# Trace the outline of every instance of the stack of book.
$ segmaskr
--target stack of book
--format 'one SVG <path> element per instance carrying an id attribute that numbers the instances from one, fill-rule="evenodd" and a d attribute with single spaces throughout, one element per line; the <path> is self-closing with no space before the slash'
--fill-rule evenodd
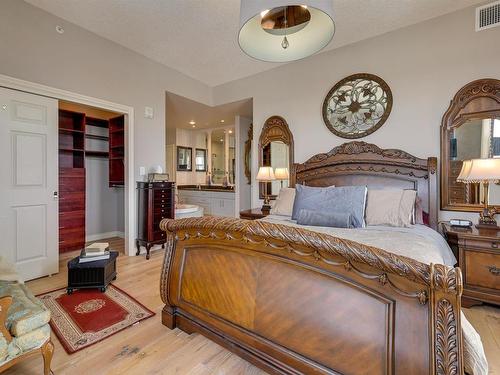
<path id="1" fill-rule="evenodd" d="M 87 247 L 82 250 L 79 259 L 79 263 L 85 263 L 95 261 L 108 259 L 110 258 L 109 247 L 109 243 L 103 243 L 97 242 L 87 246 Z"/>

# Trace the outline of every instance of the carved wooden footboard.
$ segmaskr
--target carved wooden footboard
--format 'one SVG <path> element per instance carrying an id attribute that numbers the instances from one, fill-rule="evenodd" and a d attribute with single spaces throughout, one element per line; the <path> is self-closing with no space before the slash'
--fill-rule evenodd
<path id="1" fill-rule="evenodd" d="M 428 265 L 354 242 L 293 227 L 256 221 L 205 217 L 179 220 L 163 220 L 160 227 L 167 232 L 167 245 L 161 280 L 161 294 L 164 304 L 162 323 L 171 328 L 177 327 L 189 333 L 199 332 L 272 374 L 398 374 L 411 375 L 434 374 L 444 375 L 463 374 L 460 320 L 460 299 L 462 288 L 460 269 L 439 265 Z"/>

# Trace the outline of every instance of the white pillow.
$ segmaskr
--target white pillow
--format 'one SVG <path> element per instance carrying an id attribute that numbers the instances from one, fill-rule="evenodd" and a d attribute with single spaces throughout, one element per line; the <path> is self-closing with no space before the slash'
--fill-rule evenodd
<path id="1" fill-rule="evenodd" d="M 293 207 L 295 198 L 295 188 L 281 188 L 281 189 L 275 201 L 275 202 L 270 211 L 270 214 L 277 215 L 288 216 L 292 216 Z"/>
<path id="2" fill-rule="evenodd" d="M 412 213 L 415 205 L 416 195 L 416 190 L 390 189 L 384 190 L 368 190 L 368 197 L 366 209 L 366 225 L 385 225 L 397 227 L 410 227 L 411 223 Z"/>

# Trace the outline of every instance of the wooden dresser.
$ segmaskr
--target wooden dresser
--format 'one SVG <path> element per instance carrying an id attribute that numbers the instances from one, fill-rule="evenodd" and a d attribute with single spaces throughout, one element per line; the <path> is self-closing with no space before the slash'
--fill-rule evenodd
<path id="1" fill-rule="evenodd" d="M 443 232 L 451 248 L 458 257 L 459 265 L 463 274 L 464 292 L 463 290 L 462 304 L 465 308 L 485 302 L 500 305 L 500 231 L 494 230 L 479 230 L 474 227 L 465 229 L 453 227 L 446 223 L 442 224 Z"/>
<path id="2" fill-rule="evenodd" d="M 163 248 L 166 241 L 166 233 L 160 230 L 159 225 L 160 221 L 165 218 L 174 218 L 175 214 L 175 182 L 137 182 L 138 198 L 138 237 L 136 241 L 137 252 L 136 255 L 140 255 L 140 247 L 145 245 L 146 251 L 146 259 L 149 259 L 151 247 L 156 244 L 161 244 Z"/>

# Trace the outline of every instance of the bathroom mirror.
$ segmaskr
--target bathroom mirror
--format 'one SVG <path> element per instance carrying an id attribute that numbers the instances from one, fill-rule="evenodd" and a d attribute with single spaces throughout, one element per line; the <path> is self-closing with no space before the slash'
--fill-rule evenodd
<path id="1" fill-rule="evenodd" d="M 288 187 L 289 183 L 289 175 L 294 161 L 293 156 L 294 145 L 293 136 L 289 129 L 288 125 L 282 117 L 278 116 L 271 116 L 264 124 L 259 140 L 259 166 L 268 166 L 273 167 L 277 180 L 267 183 L 267 193 L 270 199 L 275 199 L 281 187 Z M 259 195 L 262 200 L 264 197 L 265 183 L 259 183 Z"/>
<path id="2" fill-rule="evenodd" d="M 225 129 L 217 129 L 211 132 L 211 166 L 212 180 L 214 184 L 222 184 L 223 182 L 225 171 Z"/>
<path id="3" fill-rule="evenodd" d="M 177 171 L 192 171 L 192 148 L 180 146 L 177 146 Z"/>
<path id="4" fill-rule="evenodd" d="M 441 129 L 441 209 L 446 210 L 469 211 L 481 211 L 485 200 L 483 187 L 478 183 L 464 183 L 456 181 L 465 160 L 481 158 L 500 158 L 500 80 L 486 79 L 470 82 L 457 92 L 443 118 Z M 490 184 L 489 195 L 490 205 L 500 208 L 500 184 Z"/>
<path id="5" fill-rule="evenodd" d="M 235 150 L 236 144 L 236 140 L 234 132 L 234 129 L 229 129 L 228 132 L 229 149 L 228 150 L 228 170 L 229 184 L 235 184 L 235 180 L 236 158 Z"/>
<path id="6" fill-rule="evenodd" d="M 206 172 L 207 170 L 207 151 L 206 149 L 202 149 L 196 148 L 195 151 L 195 171 L 200 172 Z"/>

